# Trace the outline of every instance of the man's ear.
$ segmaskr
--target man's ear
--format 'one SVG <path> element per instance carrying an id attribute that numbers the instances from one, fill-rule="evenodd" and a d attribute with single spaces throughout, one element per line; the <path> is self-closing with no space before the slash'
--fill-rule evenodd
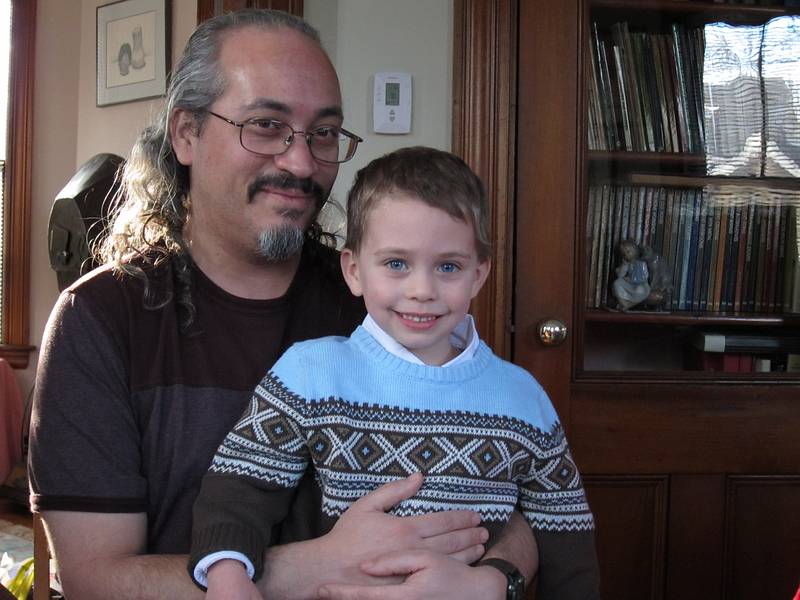
<path id="1" fill-rule="evenodd" d="M 193 114 L 183 109 L 178 108 L 173 110 L 169 123 L 169 131 L 173 149 L 179 163 L 185 166 L 192 165 L 195 146 L 198 136 L 198 126 L 195 118 Z"/>
<path id="2" fill-rule="evenodd" d="M 473 298 L 479 293 L 487 278 L 491 268 L 491 258 L 487 258 L 479 263 L 476 268 L 477 274 L 476 280 L 473 284 L 471 298 Z"/>
<path id="3" fill-rule="evenodd" d="M 356 256 L 352 250 L 346 248 L 341 251 L 340 258 L 341 269 L 345 280 L 353 295 L 357 296 L 361 296 L 363 292 L 360 280 L 360 274 L 357 261 Z"/>

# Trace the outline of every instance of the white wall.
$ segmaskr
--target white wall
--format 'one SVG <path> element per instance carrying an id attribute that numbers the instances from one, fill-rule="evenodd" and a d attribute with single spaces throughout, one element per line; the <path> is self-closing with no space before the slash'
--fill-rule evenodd
<path id="1" fill-rule="evenodd" d="M 366 139 L 354 159 L 342 167 L 334 193 L 343 203 L 356 170 L 373 158 L 401 146 L 421 144 L 450 149 L 451 95 L 452 0 L 305 0 L 306 18 L 321 29 L 321 37 L 339 71 L 345 106 L 346 126 Z M 81 164 L 99 152 L 112 152 L 126 157 L 139 131 L 161 107 L 161 100 L 148 100 L 103 107 L 96 107 L 95 77 L 96 7 L 110 0 L 38 0 L 34 113 L 34 152 L 31 245 L 31 299 L 30 344 L 40 346 L 44 326 L 58 294 L 55 274 L 49 267 L 46 236 L 50 205 Z M 409 71 L 413 76 L 414 109 L 411 134 L 400 136 L 370 134 L 372 73 L 387 70 Z M 196 0 L 172 0 L 172 59 L 175 63 L 196 23 Z M 16 372 L 25 397 L 32 387 L 38 354 L 34 352 L 28 369 Z"/>
<path id="2" fill-rule="evenodd" d="M 400 147 L 414 145 L 426 145 L 449 150 L 451 143 L 453 1 L 448 0 L 304 0 L 305 18 L 319 29 L 323 43 L 331 56 L 339 75 L 344 104 L 345 126 L 365 139 L 353 160 L 342 165 L 333 193 L 343 206 L 356 171 L 375 158 Z M 399 71 L 412 73 L 413 101 L 411 133 L 406 135 L 372 134 L 372 93 L 374 72 Z"/>

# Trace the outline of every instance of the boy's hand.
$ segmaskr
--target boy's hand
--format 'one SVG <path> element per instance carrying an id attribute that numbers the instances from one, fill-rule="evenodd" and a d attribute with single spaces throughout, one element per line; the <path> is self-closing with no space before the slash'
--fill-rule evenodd
<path id="1" fill-rule="evenodd" d="M 253 582 L 248 576 L 244 565 L 237 560 L 225 559 L 213 564 L 208 571 L 208 587 L 206 598 L 210 600 L 264 600 Z"/>

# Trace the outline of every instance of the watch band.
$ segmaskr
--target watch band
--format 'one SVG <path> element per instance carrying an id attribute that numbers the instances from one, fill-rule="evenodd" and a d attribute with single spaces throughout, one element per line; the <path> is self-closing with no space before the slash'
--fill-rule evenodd
<path id="1" fill-rule="evenodd" d="M 513 564 L 503 559 L 497 558 L 488 558 L 478 562 L 477 566 L 490 566 L 497 569 L 506 576 L 507 581 L 506 596 L 506 600 L 523 600 L 525 589 L 525 578 Z"/>

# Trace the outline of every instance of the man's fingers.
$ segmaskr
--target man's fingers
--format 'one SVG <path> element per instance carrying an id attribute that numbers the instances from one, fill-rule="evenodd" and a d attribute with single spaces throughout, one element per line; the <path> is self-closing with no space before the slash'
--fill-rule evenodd
<path id="1" fill-rule="evenodd" d="M 484 543 L 488 540 L 489 536 L 488 530 L 482 527 L 469 527 L 469 528 L 451 531 L 436 535 L 427 537 L 423 541 L 426 549 L 435 552 L 451 556 L 462 551 Z"/>
<path id="2" fill-rule="evenodd" d="M 376 587 L 370 587 L 342 584 L 326 584 L 319 589 L 317 593 L 317 598 L 328 600 L 391 600 L 394 598 L 399 598 L 395 591 L 396 588 L 382 586 Z"/>
<path id="3" fill-rule="evenodd" d="M 480 523 L 480 515 L 474 511 L 464 510 L 454 510 L 450 511 L 443 511 L 417 516 L 406 518 L 414 523 L 415 530 L 420 537 L 425 538 L 429 538 L 456 531 L 473 528 L 477 527 Z"/>
<path id="4" fill-rule="evenodd" d="M 431 553 L 425 550 L 410 550 L 406 551 L 396 551 L 385 554 L 363 563 L 361 567 L 364 572 L 374 576 L 406 575 L 429 566 L 431 558 Z"/>
<path id="5" fill-rule="evenodd" d="M 463 564 L 470 565 L 480 559 L 485 553 L 485 548 L 482 544 L 478 544 L 456 553 L 452 553 L 448 556 L 453 559 L 463 563 Z"/>
<path id="6" fill-rule="evenodd" d="M 418 491 L 422 484 L 423 478 L 422 473 L 415 473 L 407 477 L 385 484 L 361 498 L 352 505 L 350 510 L 365 511 L 371 510 L 385 512 L 403 500 L 410 498 Z"/>

